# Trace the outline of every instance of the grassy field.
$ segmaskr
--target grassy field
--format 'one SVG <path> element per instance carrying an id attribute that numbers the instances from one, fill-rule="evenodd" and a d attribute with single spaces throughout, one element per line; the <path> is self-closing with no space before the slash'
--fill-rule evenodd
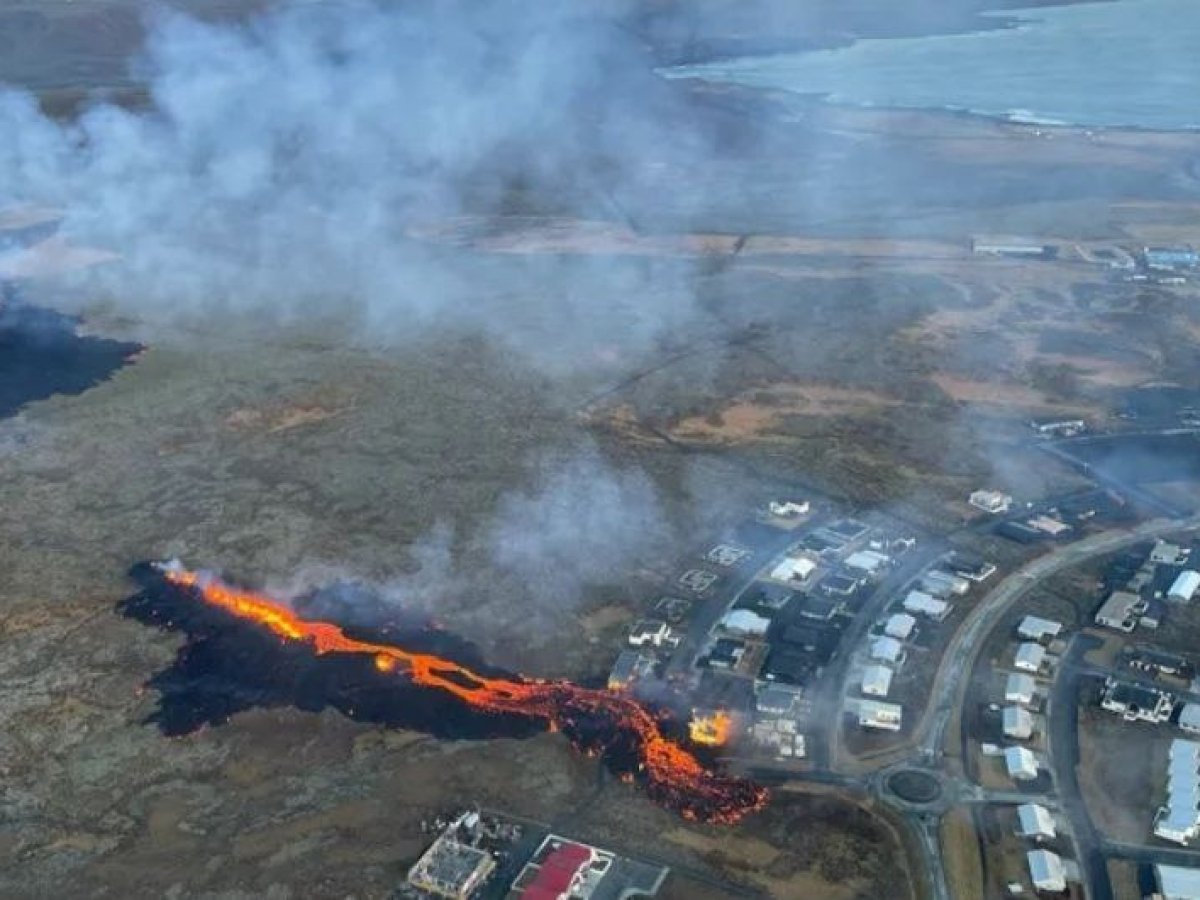
<path id="1" fill-rule="evenodd" d="M 978 836 L 968 811 L 957 809 L 949 812 L 943 819 L 941 827 L 941 846 L 946 869 L 946 882 L 952 896 L 958 900 L 983 900 L 983 875 Z"/>

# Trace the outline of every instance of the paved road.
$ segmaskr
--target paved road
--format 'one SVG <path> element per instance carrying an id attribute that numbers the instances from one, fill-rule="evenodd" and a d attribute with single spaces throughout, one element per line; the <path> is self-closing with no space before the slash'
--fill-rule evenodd
<path id="1" fill-rule="evenodd" d="M 1077 859 L 1086 896 L 1094 900 L 1113 900 L 1113 892 L 1102 847 L 1102 840 L 1091 819 L 1078 783 L 1077 768 L 1079 761 L 1078 718 L 1078 683 L 1083 674 L 1082 660 L 1085 653 L 1103 644 L 1099 639 L 1077 634 L 1059 665 L 1046 708 L 1048 753 L 1061 808 L 1070 824 Z"/>

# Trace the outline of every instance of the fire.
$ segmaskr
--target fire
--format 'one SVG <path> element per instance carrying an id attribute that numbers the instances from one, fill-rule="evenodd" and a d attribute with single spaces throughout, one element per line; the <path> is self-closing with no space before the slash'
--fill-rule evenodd
<path id="1" fill-rule="evenodd" d="M 718 747 L 723 746 L 729 741 L 733 726 L 732 716 L 726 710 L 719 710 L 708 712 L 693 709 L 693 715 L 689 725 L 689 735 L 692 742 L 700 745 Z"/>
<path id="2" fill-rule="evenodd" d="M 163 568 L 163 575 L 173 585 L 193 591 L 203 602 L 269 630 L 283 640 L 308 643 L 315 654 L 367 654 L 379 672 L 406 676 L 412 683 L 443 691 L 478 710 L 544 719 L 551 731 L 587 730 L 590 735 L 596 723 L 605 723 L 610 742 L 627 741 L 635 747 L 639 771 L 652 798 L 690 819 L 729 824 L 766 805 L 767 790 L 748 781 L 708 768 L 693 753 L 664 734 L 664 719 L 626 693 L 587 688 L 562 680 L 529 679 L 521 676 L 487 677 L 449 659 L 388 644 L 354 639 L 333 623 L 307 619 L 266 595 L 236 588 L 210 577 L 172 566 Z M 728 713 L 717 713 L 716 732 L 721 740 L 698 740 L 693 724 L 692 739 L 700 744 L 720 744 L 727 737 L 730 724 Z"/>

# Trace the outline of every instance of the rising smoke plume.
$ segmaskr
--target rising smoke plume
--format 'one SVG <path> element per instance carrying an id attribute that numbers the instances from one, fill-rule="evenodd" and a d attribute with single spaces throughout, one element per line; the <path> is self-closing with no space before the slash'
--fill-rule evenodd
<path id="1" fill-rule="evenodd" d="M 154 21 L 137 69 L 149 87 L 150 107 L 134 112 L 101 102 L 67 125 L 44 117 L 28 93 L 0 91 L 0 203 L 38 203 L 63 208 L 68 238 L 120 252 L 122 262 L 90 272 L 85 288 L 109 296 L 120 311 L 171 324 L 241 313 L 273 323 L 335 322 L 356 339 L 393 344 L 430 327 L 478 328 L 543 360 L 582 364 L 578 348 L 608 341 L 643 347 L 689 317 L 692 303 L 680 265 L 598 263 L 547 256 L 486 260 L 412 238 L 423 226 L 466 214 L 560 210 L 610 220 L 621 215 L 617 196 L 642 191 L 650 172 L 684 164 L 705 146 L 697 131 L 683 126 L 671 92 L 658 82 L 635 39 L 610 23 L 550 6 L 494 0 L 484 3 L 345 4 L 280 8 L 244 25 L 213 25 L 170 13 Z"/>

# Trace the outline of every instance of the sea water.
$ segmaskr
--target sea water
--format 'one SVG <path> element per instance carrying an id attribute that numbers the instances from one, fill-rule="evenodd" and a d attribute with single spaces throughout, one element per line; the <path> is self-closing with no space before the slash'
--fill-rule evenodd
<path id="1" fill-rule="evenodd" d="M 834 104 L 881 107 L 947 109 L 1034 123 L 1169 130 L 1200 129 L 1200 0 L 1118 0 L 1054 8 L 1011 10 L 987 14 L 1010 26 L 974 33 L 905 38 L 864 39 L 841 49 L 741 58 L 659 70 L 662 75 L 821 95 Z"/>

